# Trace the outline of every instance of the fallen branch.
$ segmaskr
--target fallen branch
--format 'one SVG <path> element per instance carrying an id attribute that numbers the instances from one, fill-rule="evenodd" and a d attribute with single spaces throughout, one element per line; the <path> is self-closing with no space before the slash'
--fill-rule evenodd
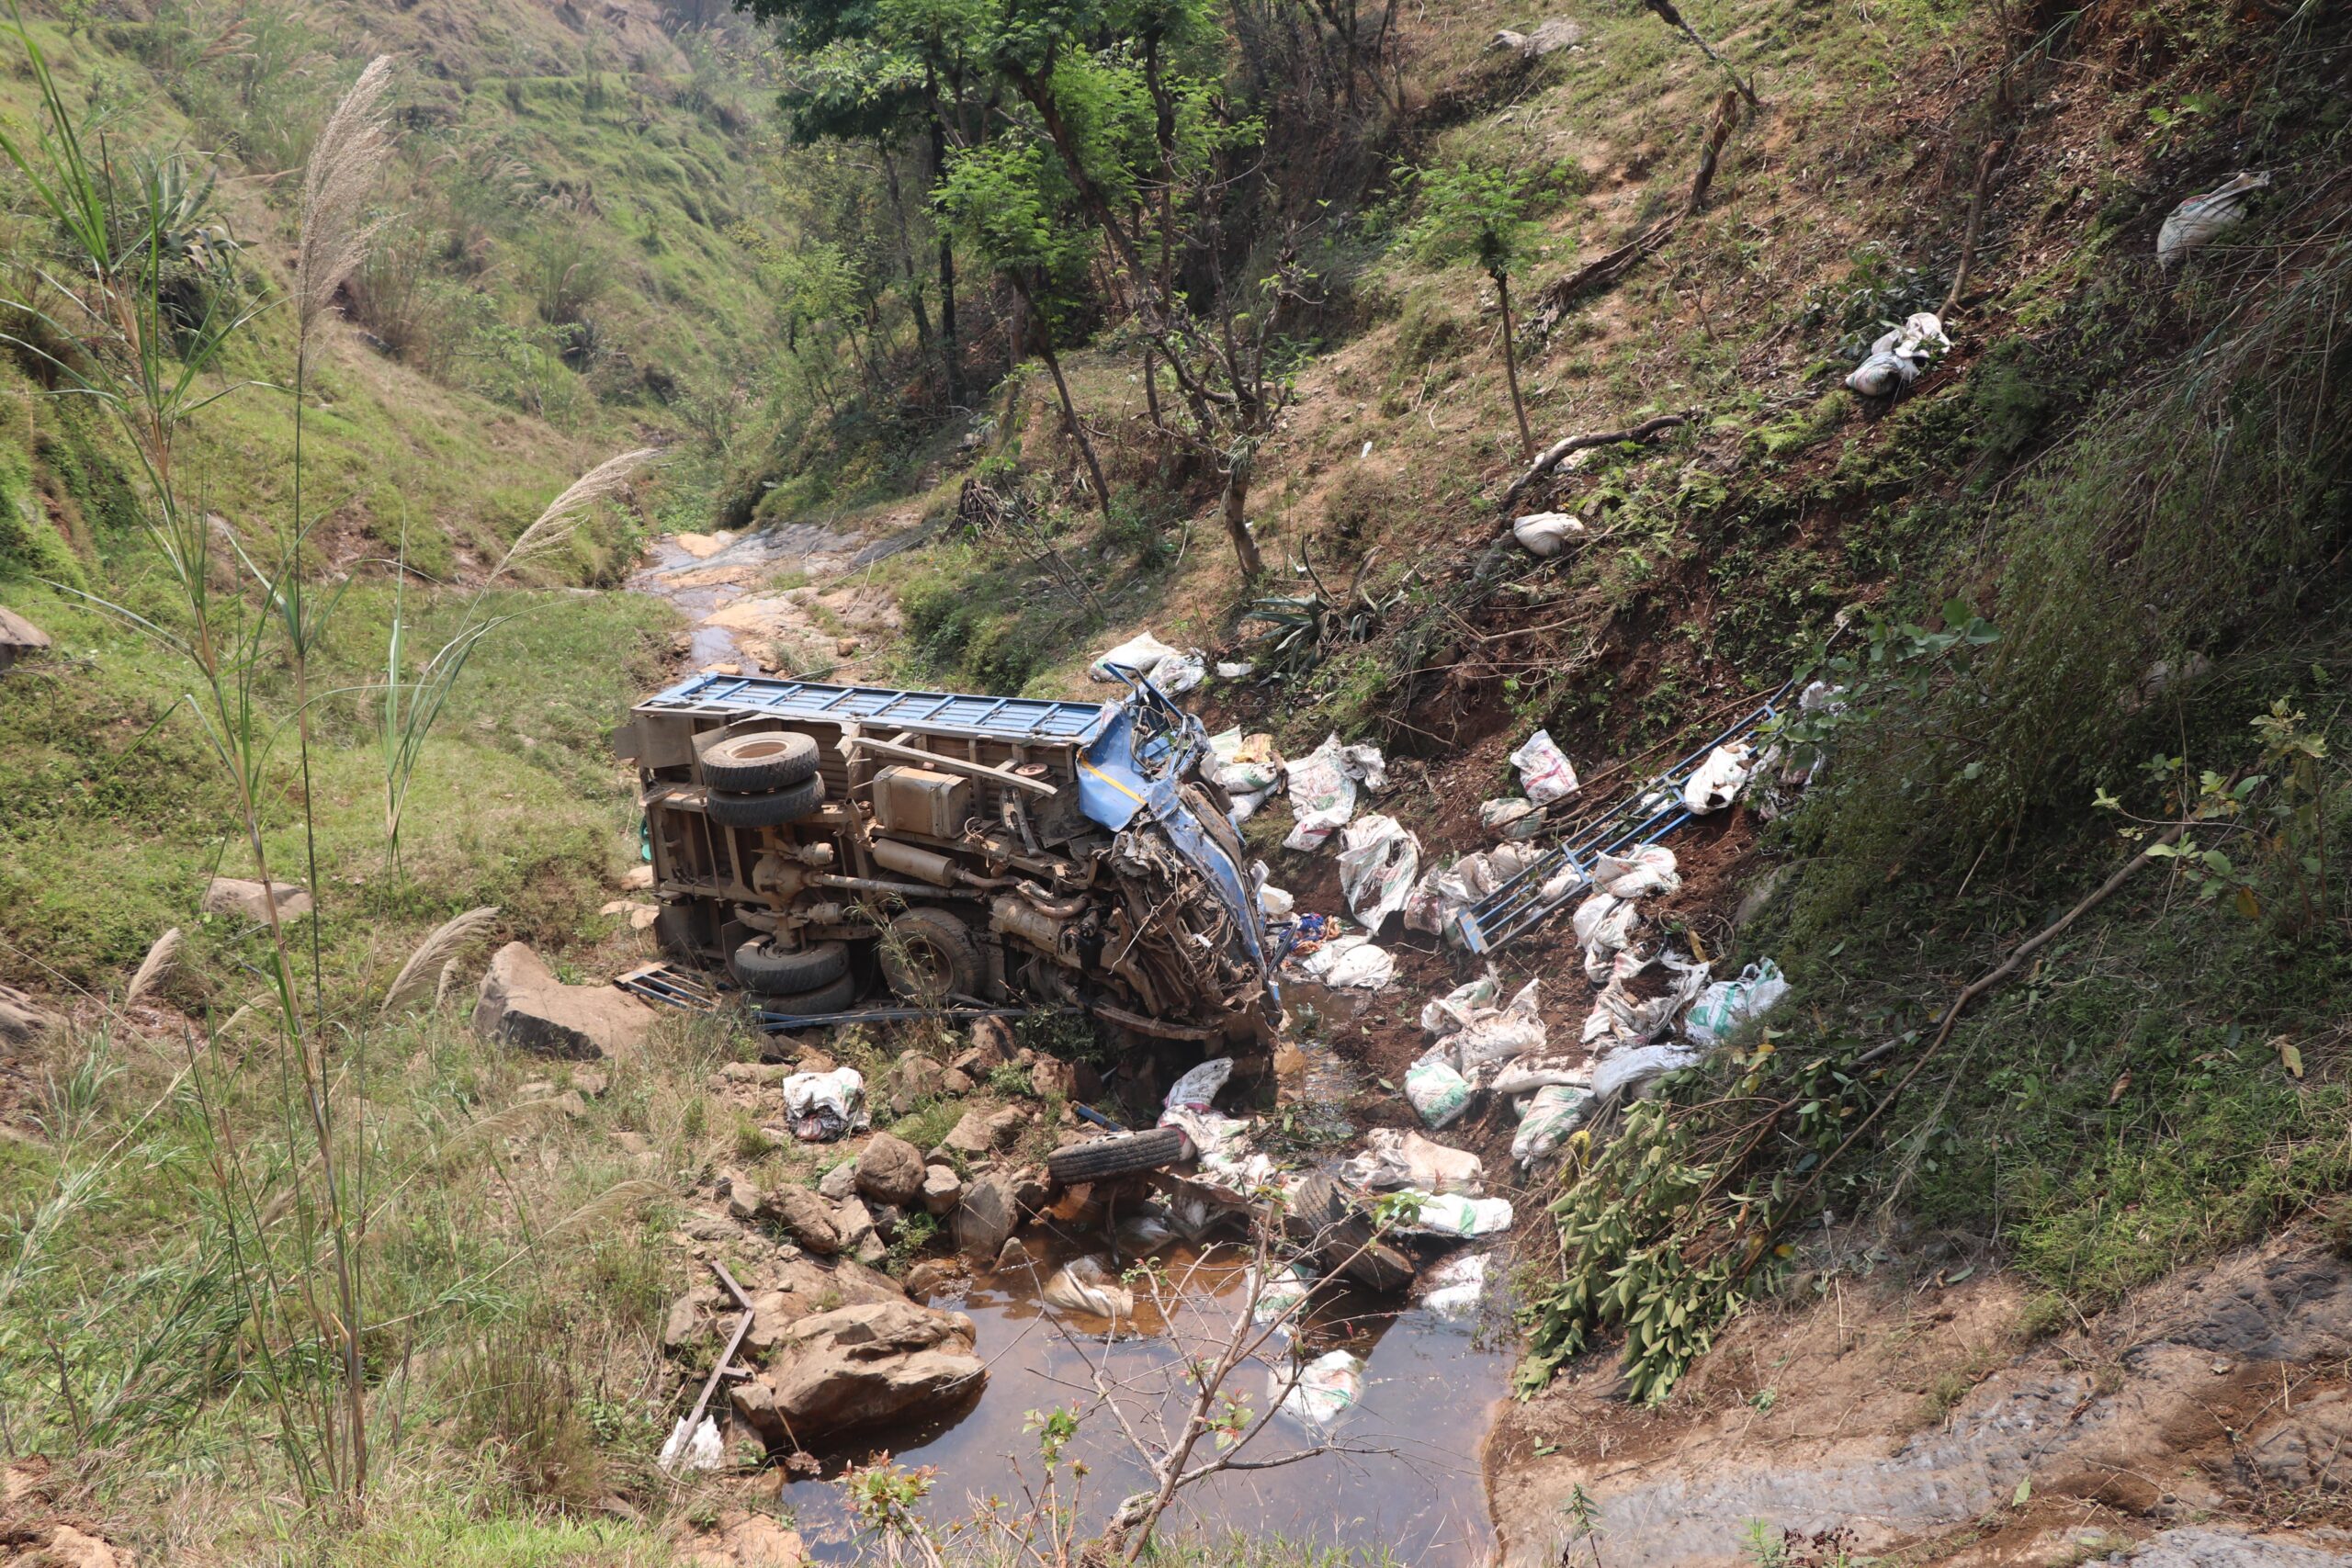
<path id="1" fill-rule="evenodd" d="M 1702 155 L 1685 202 L 1679 209 L 1655 221 L 1634 238 L 1575 272 L 1547 286 L 1537 298 L 1539 326 L 1547 331 L 1569 303 L 1587 290 L 1611 285 L 1623 276 L 1639 261 L 1661 246 L 1683 220 L 1701 210 L 1718 166 L 1720 152 L 1738 120 L 1738 98 L 1728 91 L 1721 96 Z"/>
<path id="2" fill-rule="evenodd" d="M 1997 139 L 1983 149 L 1976 168 L 1959 264 L 1949 292 L 1939 313 L 1948 319 L 1959 304 L 1973 268 L 1992 171 L 2007 145 Z"/>
<path id="3" fill-rule="evenodd" d="M 1499 504 L 1508 525 L 1510 512 L 1525 491 L 1572 454 L 1586 449 L 1624 444 L 1645 444 L 1668 430 L 1680 427 L 1704 412 L 1695 409 L 1683 412 L 1658 416 L 1628 429 L 1565 438 L 1545 448 L 1506 492 Z"/>
<path id="4" fill-rule="evenodd" d="M 1751 107 L 1760 111 L 1762 107 L 1750 84 L 1743 79 L 1682 17 L 1670 0 L 1644 0 L 1646 8 L 1690 39 L 1712 62 L 1721 69 Z"/>

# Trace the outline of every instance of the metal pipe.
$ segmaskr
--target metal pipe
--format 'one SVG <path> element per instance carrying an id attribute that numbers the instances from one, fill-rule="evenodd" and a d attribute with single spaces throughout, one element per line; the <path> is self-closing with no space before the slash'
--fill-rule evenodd
<path id="1" fill-rule="evenodd" d="M 891 894 L 902 897 L 923 898 L 952 897 L 978 898 L 980 894 L 958 889 L 944 889 L 925 884 L 899 882 L 833 874 L 814 874 L 806 878 L 808 883 L 859 891 Z"/>

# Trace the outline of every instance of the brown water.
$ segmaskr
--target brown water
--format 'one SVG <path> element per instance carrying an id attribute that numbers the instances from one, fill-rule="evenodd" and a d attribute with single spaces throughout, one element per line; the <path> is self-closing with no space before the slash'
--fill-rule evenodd
<path id="1" fill-rule="evenodd" d="M 990 1374 L 978 1403 L 927 1426 L 870 1436 L 853 1452 L 830 1455 L 824 1477 L 786 1478 L 780 1495 L 820 1561 L 847 1561 L 856 1549 L 834 1477 L 843 1466 L 889 1453 L 899 1463 L 937 1471 L 924 1514 L 938 1525 L 968 1516 L 993 1495 L 1016 1504 L 1044 1475 L 1031 1413 L 1074 1408 L 1081 1421 L 1066 1456 L 1090 1467 L 1078 1500 L 1081 1517 L 1099 1521 L 1150 1480 L 1148 1471 L 1099 1397 L 1098 1384 L 1119 1391 L 1127 1423 L 1156 1437 L 1160 1419 L 1176 1425 L 1188 1394 L 1178 1379 L 1187 1350 L 1200 1354 L 1228 1334 L 1246 1287 L 1247 1250 L 1235 1244 L 1164 1251 L 1172 1323 L 1139 1301 L 1140 1330 L 1043 1304 L 1037 1288 L 1063 1257 L 1108 1251 L 1101 1233 L 1042 1238 L 1051 1254 L 1034 1269 L 985 1278 L 964 1294 L 933 1299 L 970 1314 Z M 1435 1568 L 1482 1562 L 1493 1541 L 1478 1451 L 1507 1386 L 1510 1358 L 1490 1345 L 1492 1325 L 1454 1324 L 1406 1303 L 1343 1290 L 1319 1296 L 1294 1336 L 1271 1337 L 1227 1386 L 1261 1416 L 1274 1403 L 1269 1387 L 1288 1355 L 1346 1348 L 1367 1359 L 1363 1397 L 1322 1438 L 1340 1449 L 1262 1472 L 1222 1474 L 1187 1490 L 1170 1511 L 1166 1528 L 1272 1534 L 1392 1553 L 1397 1561 Z M 1317 1445 L 1317 1429 L 1281 1413 L 1242 1451 L 1254 1462 L 1296 1455 Z"/>

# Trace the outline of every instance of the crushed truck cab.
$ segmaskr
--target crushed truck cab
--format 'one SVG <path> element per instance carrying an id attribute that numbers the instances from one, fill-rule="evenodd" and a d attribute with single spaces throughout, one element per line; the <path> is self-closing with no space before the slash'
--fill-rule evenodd
<path id="1" fill-rule="evenodd" d="M 847 1010 L 878 983 L 919 1007 L 1032 1001 L 1075 1005 L 1136 1034 L 1254 1051 L 1270 1040 L 1278 1004 L 1254 888 L 1201 723 L 1140 678 L 1123 700 L 1098 704 L 908 691 L 761 677 L 695 675 L 639 703 L 615 738 L 616 753 L 636 764 L 660 909 L 655 931 L 673 956 L 723 964 L 770 1010 L 810 1016 Z"/>

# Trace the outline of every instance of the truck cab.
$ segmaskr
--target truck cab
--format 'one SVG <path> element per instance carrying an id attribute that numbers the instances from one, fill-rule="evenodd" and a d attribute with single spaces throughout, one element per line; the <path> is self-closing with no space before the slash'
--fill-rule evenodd
<path id="1" fill-rule="evenodd" d="M 1138 676 L 1121 700 L 1092 703 L 947 694 L 706 672 L 639 702 L 616 737 L 615 750 L 636 766 L 660 912 L 655 931 L 673 957 L 724 968 L 766 1010 L 811 1017 L 848 1011 L 877 986 L 919 1008 L 1035 1003 L 1074 1006 L 1134 1034 L 1247 1052 L 1264 1048 L 1279 1009 L 1256 892 L 1201 723 Z"/>

